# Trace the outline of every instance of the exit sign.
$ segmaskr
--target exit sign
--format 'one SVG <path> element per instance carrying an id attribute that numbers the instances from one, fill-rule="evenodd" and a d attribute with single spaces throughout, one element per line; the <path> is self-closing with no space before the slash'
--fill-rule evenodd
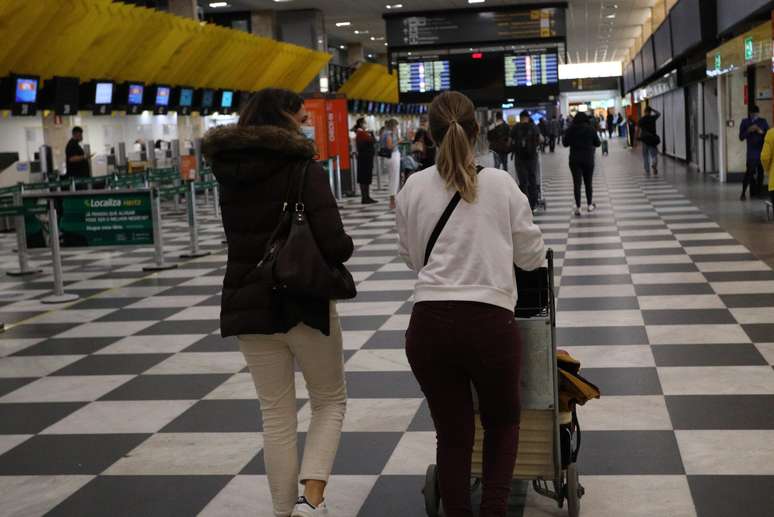
<path id="1" fill-rule="evenodd" d="M 715 64 L 715 70 L 720 70 L 721 68 L 721 55 L 720 53 L 716 53 L 714 62 Z"/>
<path id="2" fill-rule="evenodd" d="M 753 37 L 752 36 L 745 38 L 744 42 L 745 56 L 745 61 L 751 61 L 753 58 Z"/>

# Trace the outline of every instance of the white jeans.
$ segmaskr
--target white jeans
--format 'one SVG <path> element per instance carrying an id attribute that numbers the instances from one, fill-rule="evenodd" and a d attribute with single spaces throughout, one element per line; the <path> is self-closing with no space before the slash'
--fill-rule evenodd
<path id="1" fill-rule="evenodd" d="M 340 322 L 333 303 L 331 309 L 331 332 L 329 337 L 303 324 L 298 325 L 285 334 L 239 336 L 239 344 L 251 373 L 260 403 L 263 421 L 263 445 L 265 464 L 276 517 L 289 517 L 299 495 L 299 481 L 314 480 L 328 481 L 338 448 L 346 406 L 346 399 Z M 300 470 L 297 447 L 297 414 L 294 366 L 294 359 L 298 362 L 306 382 L 311 403 L 311 420 Z"/>
<path id="2" fill-rule="evenodd" d="M 385 161 L 389 175 L 389 183 L 390 195 L 395 196 L 398 194 L 400 187 L 400 178 L 401 154 L 397 147 L 392 152 L 391 157 Z"/>

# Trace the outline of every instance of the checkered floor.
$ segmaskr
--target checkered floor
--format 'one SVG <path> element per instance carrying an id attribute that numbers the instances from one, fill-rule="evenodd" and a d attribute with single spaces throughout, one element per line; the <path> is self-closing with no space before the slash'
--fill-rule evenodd
<path id="1" fill-rule="evenodd" d="M 599 158 L 595 180 L 597 212 L 571 216 L 572 193 L 565 150 L 544 158 L 544 181 L 548 210 L 537 218 L 557 256 L 559 345 L 583 361 L 585 375 L 601 387 L 604 397 L 582 408 L 583 442 L 579 463 L 584 486 L 583 514 L 592 517 L 656 516 L 685 517 L 772 516 L 774 492 L 774 273 L 662 178 L 643 177 L 638 160 L 613 141 L 609 158 Z M 151 275 L 140 270 L 152 261 L 152 248 L 65 251 L 66 290 L 81 295 L 81 301 L 53 309 L 38 302 L 52 289 L 48 255 L 35 251 L 33 260 L 45 273 L 27 278 L 0 277 L 0 318 L 8 328 L 0 340 L 0 515 L 271 516 L 271 509 L 261 450 L 261 425 L 254 390 L 234 340 L 218 337 L 219 294 L 225 259 L 219 222 L 205 209 L 200 246 L 213 254 L 196 260 L 172 259 L 189 247 L 184 216 L 165 217 L 166 253 L 180 268 Z M 366 207 L 349 200 L 341 211 L 358 248 L 349 265 L 359 283 L 359 298 L 339 305 L 344 328 L 346 371 L 350 399 L 343 437 L 328 495 L 333 517 L 421 517 L 424 513 L 420 491 L 426 467 L 434 458 L 434 433 L 429 414 L 402 350 L 414 278 L 396 256 L 394 219 L 384 203 Z M 513 513 L 529 517 L 567 515 L 529 489 L 524 510 Z M 13 235 L 0 235 L 0 272 L 16 269 Z M 297 378 L 302 439 L 310 416 L 301 376 Z"/>

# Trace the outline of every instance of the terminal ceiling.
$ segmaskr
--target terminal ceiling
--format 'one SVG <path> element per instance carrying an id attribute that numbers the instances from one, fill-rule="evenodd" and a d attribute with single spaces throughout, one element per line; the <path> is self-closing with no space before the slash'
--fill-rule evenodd
<path id="1" fill-rule="evenodd" d="M 384 52 L 384 25 L 382 14 L 386 12 L 403 12 L 419 10 L 438 10 L 470 7 L 467 0 L 294 0 L 279 2 L 272 0 L 229 0 L 230 7 L 223 9 L 210 9 L 207 1 L 199 0 L 206 12 L 263 10 L 320 9 L 324 14 L 328 34 L 335 36 L 336 40 L 351 44 L 362 43 L 369 52 Z M 642 25 L 647 19 L 656 0 L 569 0 L 568 23 L 568 58 L 570 63 L 622 60 L 641 32 Z M 535 3 L 535 0 L 489 0 L 475 6 L 502 6 Z M 399 10 L 387 10 L 385 5 L 401 3 L 404 7 Z M 338 28 L 335 23 L 348 22 L 352 25 Z"/>

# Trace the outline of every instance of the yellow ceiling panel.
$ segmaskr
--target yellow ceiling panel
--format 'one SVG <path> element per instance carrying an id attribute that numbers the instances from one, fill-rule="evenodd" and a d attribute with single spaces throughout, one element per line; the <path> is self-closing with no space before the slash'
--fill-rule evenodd
<path id="1" fill-rule="evenodd" d="M 398 103 L 398 91 L 397 76 L 388 72 L 387 67 L 383 65 L 366 63 L 361 65 L 338 91 L 345 94 L 350 98 L 375 101 Z"/>
<path id="2" fill-rule="evenodd" d="M 0 49 L 0 71 L 4 74 L 10 71 L 18 71 L 18 65 L 20 61 L 24 61 L 25 73 L 38 73 L 43 46 L 40 40 L 52 34 L 45 32 L 52 21 L 56 20 L 62 5 L 58 6 L 49 1 L 38 2 L 28 8 L 23 6 L 23 2 L 14 1 L 16 8 L 12 10 L 6 15 L 0 18 L 0 37 L 3 44 Z"/>

